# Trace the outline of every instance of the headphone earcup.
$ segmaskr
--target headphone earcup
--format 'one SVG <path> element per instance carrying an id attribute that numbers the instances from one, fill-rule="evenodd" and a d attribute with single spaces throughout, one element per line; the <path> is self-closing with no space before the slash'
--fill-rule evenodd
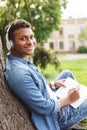
<path id="1" fill-rule="evenodd" d="M 11 48 L 15 47 L 14 46 L 13 41 L 11 40 L 9 41 L 10 43 Z"/>

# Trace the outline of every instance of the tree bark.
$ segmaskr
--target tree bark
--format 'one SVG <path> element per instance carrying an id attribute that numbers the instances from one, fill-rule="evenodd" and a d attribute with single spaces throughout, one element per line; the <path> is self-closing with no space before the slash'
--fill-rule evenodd
<path id="1" fill-rule="evenodd" d="M 12 93 L 8 87 L 8 86 L 4 78 L 4 72 L 3 74 L 4 66 L 5 66 L 3 54 L 1 41 L 0 43 L 0 130 L 35 130 L 34 126 L 31 121 L 29 112 L 27 110 L 24 106 L 22 102 Z"/>

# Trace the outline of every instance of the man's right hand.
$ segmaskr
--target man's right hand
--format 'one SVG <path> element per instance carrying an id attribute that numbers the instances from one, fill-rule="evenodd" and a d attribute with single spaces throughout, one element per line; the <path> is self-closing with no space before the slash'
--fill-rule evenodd
<path id="1" fill-rule="evenodd" d="M 62 108 L 74 102 L 80 98 L 79 89 L 80 88 L 73 88 L 69 90 L 68 94 L 65 98 L 61 99 L 60 98 L 60 102 L 61 108 Z"/>
<path id="2" fill-rule="evenodd" d="M 79 89 L 80 88 L 73 88 L 71 89 L 70 89 L 67 96 L 67 100 L 69 101 L 69 105 L 70 104 L 74 102 L 80 98 Z"/>

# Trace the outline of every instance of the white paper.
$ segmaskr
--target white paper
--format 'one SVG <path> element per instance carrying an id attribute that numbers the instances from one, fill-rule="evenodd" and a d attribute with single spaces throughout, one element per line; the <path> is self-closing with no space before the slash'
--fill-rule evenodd
<path id="1" fill-rule="evenodd" d="M 72 105 L 75 109 L 76 108 L 83 102 L 87 99 L 87 87 L 79 83 L 75 80 L 72 79 L 68 77 L 65 81 L 65 83 L 64 83 L 66 87 L 63 87 L 63 86 L 58 89 L 55 93 L 57 97 L 62 98 L 66 97 L 69 90 L 74 87 L 74 88 L 79 86 L 80 90 L 79 89 L 80 93 L 80 98 L 78 100 L 71 104 L 71 107 Z"/>
<path id="2" fill-rule="evenodd" d="M 52 92 L 52 89 L 48 86 L 50 85 L 47 85 L 47 89 L 49 93 L 51 99 L 57 100 L 57 96 L 55 94 L 53 90 Z"/>

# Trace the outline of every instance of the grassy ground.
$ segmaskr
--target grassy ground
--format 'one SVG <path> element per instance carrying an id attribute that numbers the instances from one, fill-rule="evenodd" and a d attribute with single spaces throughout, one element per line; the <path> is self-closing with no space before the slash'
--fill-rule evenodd
<path id="1" fill-rule="evenodd" d="M 60 63 L 60 67 L 59 67 L 55 69 L 52 65 L 48 65 L 46 69 L 42 71 L 43 70 L 41 70 L 46 78 L 47 80 L 48 81 L 49 81 L 55 78 L 58 74 L 59 73 L 64 70 L 69 69 L 71 72 L 72 70 L 72 72 L 75 76 L 77 80 L 81 83 L 85 85 L 87 85 L 87 59 L 82 59 L 78 60 L 66 60 L 68 61 L 62 60 Z"/>
<path id="2" fill-rule="evenodd" d="M 86 85 L 87 85 L 87 59 L 82 59 L 78 60 L 74 60 L 70 61 L 72 60 L 65 61 L 61 61 L 61 68 L 64 69 L 68 69 L 73 72 L 73 73 L 78 81 L 83 84 Z"/>
<path id="3" fill-rule="evenodd" d="M 58 74 L 59 73 L 64 70 L 67 69 L 68 69 L 73 72 L 73 73 L 78 81 L 83 84 L 87 86 L 87 59 L 80 59 L 78 60 L 69 60 L 65 61 L 67 60 L 62 60 L 60 63 L 60 67 L 57 69 L 55 69 L 52 65 L 48 65 L 46 69 L 43 71 L 42 71 L 48 82 L 54 79 Z M 85 129 L 86 130 L 87 130 L 87 118 L 85 121 L 84 119 L 81 123 L 81 125 L 84 125 Z"/>

